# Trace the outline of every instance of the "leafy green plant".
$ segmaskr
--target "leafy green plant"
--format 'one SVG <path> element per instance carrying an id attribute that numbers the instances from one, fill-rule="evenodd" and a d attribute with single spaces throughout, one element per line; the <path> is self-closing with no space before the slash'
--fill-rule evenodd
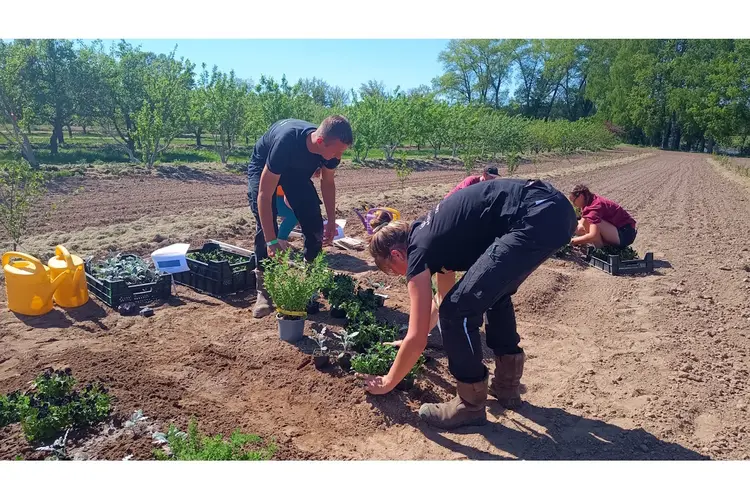
<path id="1" fill-rule="evenodd" d="M 512 176 L 517 169 L 521 162 L 521 156 L 516 152 L 505 155 L 505 161 L 507 168 L 507 174 Z"/>
<path id="2" fill-rule="evenodd" d="M 215 249 L 210 251 L 199 251 L 188 253 L 186 257 L 203 263 L 227 261 L 230 265 L 250 261 L 249 257 L 235 254 L 218 249 Z"/>
<path id="3" fill-rule="evenodd" d="M 24 433 L 28 441 L 48 439 L 69 428 L 82 428 L 102 421 L 109 415 L 111 399 L 106 390 L 97 383 L 87 385 L 80 390 L 76 389 L 77 383 L 69 369 L 62 371 L 55 371 L 48 369 L 35 379 L 31 390 L 24 393 L 17 391 L 1 398 L 0 403 L 0 426 L 20 422 Z"/>
<path id="4" fill-rule="evenodd" d="M 324 276 L 327 271 L 324 254 L 320 253 L 312 263 L 305 263 L 300 255 L 291 256 L 289 250 L 277 253 L 264 261 L 264 274 L 265 286 L 279 310 L 304 313 L 307 305 L 311 299 L 325 280 Z"/>
<path id="5" fill-rule="evenodd" d="M 365 311 L 376 311 L 378 307 L 378 299 L 375 294 L 374 289 L 370 288 L 364 289 L 359 288 L 357 292 L 357 299 L 361 305 L 361 309 Z"/>
<path id="6" fill-rule="evenodd" d="M 375 317 L 374 313 L 363 308 L 362 304 L 358 300 L 354 299 L 342 304 L 341 308 L 346 312 L 346 317 L 349 325 L 362 325 L 375 323 Z"/>
<path id="7" fill-rule="evenodd" d="M 52 445 L 40 447 L 36 448 L 36 451 L 51 452 L 53 460 L 68 460 L 67 449 L 66 445 L 67 441 L 67 437 L 70 430 L 69 428 L 65 433 L 65 434 L 54 441 Z"/>
<path id="8" fill-rule="evenodd" d="M 346 354 L 350 353 L 351 349 L 355 345 L 355 340 L 360 333 L 356 331 L 352 332 L 348 332 L 347 330 L 342 330 L 339 334 L 333 333 L 334 336 L 341 341 L 343 348 L 343 352 L 339 354 L 339 358 Z"/>
<path id="9" fill-rule="evenodd" d="M 27 232 L 29 219 L 33 207 L 42 197 L 46 191 L 44 174 L 35 169 L 25 161 L 0 162 L 0 226 L 9 237 L 13 244 L 14 252 Z"/>
<path id="10" fill-rule="evenodd" d="M 116 281 L 123 280 L 129 285 L 134 285 L 153 282 L 157 280 L 159 275 L 152 265 L 135 255 L 124 255 L 118 254 L 92 267 L 92 273 L 94 277 L 100 280 Z"/>
<path id="11" fill-rule="evenodd" d="M 357 325 L 358 335 L 354 342 L 354 347 L 358 350 L 363 351 L 374 345 L 384 342 L 390 342 L 395 340 L 398 333 L 398 327 L 381 322 L 372 322 L 370 323 L 364 323 Z"/>
<path id="12" fill-rule="evenodd" d="M 227 442 L 222 435 L 208 436 L 199 432 L 198 425 L 195 418 L 191 418 L 187 432 L 181 431 L 172 423 L 166 433 L 157 433 L 153 435 L 154 443 L 164 445 L 164 449 L 154 449 L 154 454 L 157 459 L 164 460 L 194 461 L 265 460 L 271 459 L 276 451 L 276 443 L 265 444 L 259 436 L 251 434 L 244 434 L 238 429 L 233 432 Z"/>
<path id="13" fill-rule="evenodd" d="M 366 353 L 357 355 L 352 358 L 351 363 L 353 369 L 356 373 L 382 376 L 388 373 L 395 360 L 398 350 L 393 346 L 380 343 L 376 343 L 369 348 Z M 414 378 L 421 370 L 425 362 L 425 357 L 421 354 L 414 366 L 409 372 L 405 378 Z"/>
<path id="14" fill-rule="evenodd" d="M 327 298 L 331 307 L 341 308 L 343 304 L 353 299 L 355 292 L 355 284 L 354 280 L 351 276 L 343 274 L 337 274 L 333 276 L 331 285 L 327 291 Z"/>
<path id="15" fill-rule="evenodd" d="M 408 166 L 406 158 L 405 152 L 402 152 L 399 162 L 396 164 L 395 169 L 397 180 L 399 181 L 402 192 L 404 191 L 405 183 L 411 175 L 413 173 L 414 169 Z"/>
<path id="16" fill-rule="evenodd" d="M 638 254 L 633 248 L 629 246 L 622 249 L 612 246 L 606 246 L 594 250 L 592 254 L 593 256 L 606 261 L 608 260 L 610 255 L 619 255 L 622 260 L 633 260 L 638 259 Z"/>

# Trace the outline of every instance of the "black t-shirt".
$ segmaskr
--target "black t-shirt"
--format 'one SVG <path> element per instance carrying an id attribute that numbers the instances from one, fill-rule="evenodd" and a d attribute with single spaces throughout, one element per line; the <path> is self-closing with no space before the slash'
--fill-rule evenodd
<path id="1" fill-rule="evenodd" d="M 496 238 L 509 230 L 512 218 L 516 213 L 523 197 L 523 187 L 529 181 L 512 179 L 496 179 L 489 181 L 481 182 L 460 190 L 443 200 L 425 216 L 413 223 L 409 237 L 407 251 L 407 281 L 428 268 L 431 274 L 446 271 L 465 271 L 469 269 Z"/>
<path id="2" fill-rule="evenodd" d="M 308 150 L 306 143 L 307 136 L 318 128 L 313 124 L 306 121 L 294 119 L 284 119 L 273 124 L 269 129 L 256 143 L 248 168 L 248 174 L 260 172 L 267 164 L 270 171 L 281 176 L 285 181 L 292 177 L 308 181 L 318 168 L 323 167 L 334 169 L 339 165 L 339 159 L 326 160 L 320 155 L 312 153 Z"/>

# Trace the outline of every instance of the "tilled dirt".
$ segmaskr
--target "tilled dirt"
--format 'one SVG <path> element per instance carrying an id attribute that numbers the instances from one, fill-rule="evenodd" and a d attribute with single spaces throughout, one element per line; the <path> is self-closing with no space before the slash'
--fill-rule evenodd
<path id="1" fill-rule="evenodd" d="M 651 151 L 650 156 L 606 164 L 592 160 L 569 164 L 564 160 L 544 174 L 561 190 L 585 181 L 594 191 L 621 202 L 638 220 L 639 234 L 633 247 L 641 254 L 652 250 L 658 266 L 651 276 L 613 277 L 570 260 L 551 259 L 527 279 L 514 299 L 522 342 L 528 357 L 523 382 L 529 387 L 522 408 L 507 412 L 492 401 L 488 407 L 489 425 L 452 432 L 437 432 L 420 423 L 416 412 L 421 403 L 450 399 L 454 387 L 443 352 L 431 348 L 425 373 L 412 390 L 377 397 L 366 395 L 357 379 L 335 367 L 320 372 L 311 364 L 297 369 L 310 351 L 310 345 L 291 346 L 278 340 L 275 318 L 253 319 L 249 310 L 253 297 L 244 295 L 221 301 L 179 287 L 179 296 L 158 307 L 154 318 L 122 317 L 93 300 L 78 310 L 57 310 L 41 318 L 21 318 L 4 309 L 0 314 L 0 393 L 22 388 L 45 366 L 70 367 L 81 381 L 101 379 L 117 399 L 115 413 L 120 420 L 139 408 L 162 427 L 173 421 L 183 428 L 192 414 L 198 418 L 203 431 L 229 433 L 235 428 L 277 439 L 281 459 L 693 459 L 750 459 L 748 364 L 750 352 L 750 203 L 750 191 L 709 164 L 707 155 Z M 356 182 L 364 170 L 342 171 L 338 185 L 343 206 L 389 198 L 409 218 L 424 211 L 462 178 L 458 171 L 449 179 L 435 179 L 439 173 L 415 173 L 402 194 L 396 185 L 373 193 L 372 180 Z M 365 252 L 331 252 L 331 266 L 390 286 L 382 316 L 405 324 L 408 301 L 402 279 L 383 276 L 370 265 Z M 103 427 L 95 441 L 82 439 L 72 450 L 97 459 L 149 459 L 152 447 L 148 435 L 136 437 Z M 15 425 L 0 430 L 0 458 L 36 458 Z M 215 185 L 183 181 L 181 195 L 187 199 L 200 198 Z M 203 207 L 237 216 L 218 194 Z M 317 321 L 338 328 L 342 323 L 323 312 L 308 320 L 308 332 Z M 176 197 L 149 216 L 167 215 L 179 205 Z M 90 194 L 92 200 L 120 202 L 105 186 L 104 194 Z M 347 234 L 364 235 L 354 217 L 348 217 Z M 248 245 L 248 237 L 238 235 L 227 240 Z M 140 211 L 122 216 L 138 221 Z"/>

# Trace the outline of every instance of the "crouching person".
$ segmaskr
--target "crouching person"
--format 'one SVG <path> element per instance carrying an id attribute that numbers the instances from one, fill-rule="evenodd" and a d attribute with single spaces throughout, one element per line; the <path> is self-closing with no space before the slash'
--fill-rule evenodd
<path id="1" fill-rule="evenodd" d="M 420 417 L 433 426 L 445 429 L 486 423 L 485 407 L 488 393 L 507 407 L 514 407 L 521 403 L 520 382 L 526 357 L 519 344 L 515 315 L 511 298 L 521 284 L 533 271 L 571 238 L 577 225 L 574 208 L 565 196 L 548 183 L 536 180 L 497 179 L 463 188 L 441 202 L 424 217 L 413 223 L 395 221 L 379 227 L 370 241 L 369 250 L 377 265 L 384 272 L 406 276 L 410 302 L 410 314 L 408 330 L 389 373 L 383 377 L 365 376 L 366 390 L 373 394 L 385 394 L 392 390 L 411 369 L 425 348 L 431 324 L 431 308 L 438 307 L 439 324 L 451 374 L 456 378 L 457 396 L 449 402 L 438 404 L 423 404 L 419 411 Z M 489 372 L 483 363 L 482 343 L 479 332 L 484 316 L 485 320 L 486 343 L 495 353 L 495 372 L 488 389 Z M 431 277 L 436 272 L 440 281 L 454 283 L 436 305 L 432 300 Z M 456 284 L 455 271 L 466 271 Z"/>

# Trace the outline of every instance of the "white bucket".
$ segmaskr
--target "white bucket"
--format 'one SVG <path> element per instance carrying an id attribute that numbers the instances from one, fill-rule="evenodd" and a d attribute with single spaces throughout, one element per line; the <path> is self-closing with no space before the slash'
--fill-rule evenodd
<path id="1" fill-rule="evenodd" d="M 189 248 L 189 244 L 178 243 L 157 250 L 152 253 L 151 257 L 157 270 L 171 274 L 181 272 L 185 272 L 190 270 L 187 264 L 186 257 Z"/>

